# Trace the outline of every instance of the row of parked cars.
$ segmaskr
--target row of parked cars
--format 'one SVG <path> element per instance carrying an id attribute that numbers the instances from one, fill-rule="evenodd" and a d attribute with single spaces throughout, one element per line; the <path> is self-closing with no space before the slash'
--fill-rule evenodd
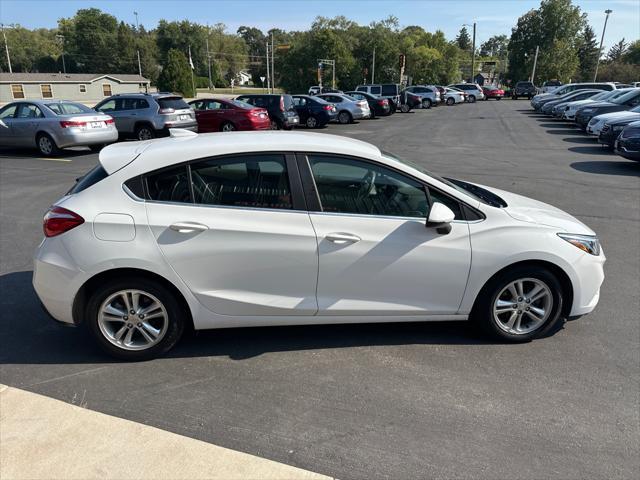
<path id="1" fill-rule="evenodd" d="M 550 92 L 536 95 L 531 100 L 531 105 L 536 111 L 563 121 L 572 122 L 580 129 L 589 135 L 597 137 L 597 141 L 624 158 L 640 161 L 640 87 L 609 83 L 573 83 L 560 86 Z"/>
<path id="2" fill-rule="evenodd" d="M 407 112 L 414 108 L 429 108 L 442 104 L 449 106 L 494 98 L 499 100 L 505 93 L 496 87 L 480 87 L 472 82 L 446 86 L 418 85 L 403 88 L 397 84 L 379 84 L 359 85 L 352 91 L 342 91 L 312 87 L 309 94 L 245 94 L 232 98 L 202 98 L 188 102 L 179 95 L 168 92 L 119 94 L 106 98 L 92 108 L 76 102 L 61 100 L 24 100 L 13 102 L 0 109 L 0 146 L 23 147 L 37 147 L 41 154 L 47 156 L 58 154 L 64 147 L 87 146 L 96 151 L 108 144 L 127 138 L 145 140 L 167 135 L 170 129 L 177 128 L 198 132 L 212 132 L 242 130 L 291 129 L 301 126 L 308 128 L 322 128 L 330 122 L 348 124 L 359 120 L 391 115 L 398 111 Z"/>

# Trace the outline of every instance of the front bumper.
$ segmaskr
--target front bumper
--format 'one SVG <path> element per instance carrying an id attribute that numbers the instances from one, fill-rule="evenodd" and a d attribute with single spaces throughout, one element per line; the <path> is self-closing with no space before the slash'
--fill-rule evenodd
<path id="1" fill-rule="evenodd" d="M 604 271 L 604 265 L 606 258 L 602 249 L 600 255 L 596 256 L 590 255 L 585 253 L 573 266 L 575 272 L 577 276 L 577 285 L 574 285 L 574 295 L 572 307 L 569 316 L 573 317 L 587 314 L 593 311 L 598 303 L 600 295 L 600 288 L 605 278 Z"/>
<path id="2" fill-rule="evenodd" d="M 623 157 L 631 160 L 640 161 L 640 138 L 618 138 L 614 145 L 614 149 L 617 154 Z"/>

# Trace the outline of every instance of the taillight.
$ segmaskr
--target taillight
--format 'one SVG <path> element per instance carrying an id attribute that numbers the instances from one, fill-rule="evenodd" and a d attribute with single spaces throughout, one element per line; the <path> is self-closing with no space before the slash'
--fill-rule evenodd
<path id="1" fill-rule="evenodd" d="M 280 109 L 283 113 L 285 110 L 284 99 L 285 98 L 281 96 L 280 99 Z"/>
<path id="2" fill-rule="evenodd" d="M 333 109 L 333 105 L 324 105 L 323 108 L 323 110 L 330 111 Z"/>
<path id="3" fill-rule="evenodd" d="M 381 99 L 377 101 L 378 104 L 382 106 L 388 105 L 388 99 Z"/>
<path id="4" fill-rule="evenodd" d="M 108 118 L 110 119 L 105 120 L 105 124 L 109 125 L 110 124 L 114 124 L 114 119 L 112 118 Z"/>
<path id="5" fill-rule="evenodd" d="M 175 113 L 175 109 L 171 108 L 162 108 L 157 112 L 160 114 L 168 114 Z"/>
<path id="6" fill-rule="evenodd" d="M 67 128 L 78 127 L 82 128 L 86 127 L 87 123 L 88 122 L 74 121 L 60 121 L 60 126 L 63 128 Z"/>
<path id="7" fill-rule="evenodd" d="M 54 237 L 70 230 L 84 223 L 84 219 L 76 213 L 62 207 L 54 206 L 48 210 L 43 219 L 43 229 L 46 237 Z"/>

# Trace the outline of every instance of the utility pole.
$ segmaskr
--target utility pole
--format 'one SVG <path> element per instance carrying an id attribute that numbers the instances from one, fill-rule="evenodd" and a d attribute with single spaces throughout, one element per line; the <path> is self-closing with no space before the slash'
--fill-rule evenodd
<path id="1" fill-rule="evenodd" d="M 537 44 L 535 54 L 533 67 L 531 76 L 530 81 L 532 83 L 534 83 L 535 74 L 537 63 L 538 56 L 539 52 L 539 47 Z"/>
<path id="2" fill-rule="evenodd" d="M 471 82 L 474 83 L 475 67 L 476 44 L 476 22 L 474 22 L 473 25 L 473 33 L 472 60 L 472 67 Z"/>
<path id="3" fill-rule="evenodd" d="M 602 54 L 603 42 L 605 34 L 607 23 L 609 16 L 612 12 L 611 8 L 604 11 L 606 15 L 602 33 L 600 46 L 599 49 L 599 53 L 598 57 L 593 81 L 596 82 L 597 78 L 600 60 Z"/>
<path id="4" fill-rule="evenodd" d="M 273 31 L 272 30 L 271 39 L 271 65 L 272 87 L 272 92 L 270 93 L 275 93 L 275 71 L 274 54 L 275 48 Z"/>
<path id="5" fill-rule="evenodd" d="M 60 34 L 56 34 L 56 38 L 60 40 L 62 45 L 62 54 L 61 54 L 63 66 L 63 73 L 67 74 L 66 73 L 66 66 L 64 54 L 64 35 Z"/>
<path id="6" fill-rule="evenodd" d="M 0 24 L 0 28 L 2 31 L 3 36 L 5 45 L 6 56 L 8 64 L 9 73 L 13 73 L 12 70 L 8 45 L 5 32 L 4 29 L 5 29 L 5 25 L 4 24 Z"/>
<path id="7" fill-rule="evenodd" d="M 269 50 L 269 43 L 267 40 L 266 45 L 266 64 L 267 70 L 266 74 L 267 78 L 267 90 L 269 94 L 271 90 L 271 86 L 270 79 L 271 81 L 270 75 L 270 71 Z"/>
<path id="8" fill-rule="evenodd" d="M 372 69 L 371 80 L 371 84 L 373 84 L 376 82 L 374 81 L 375 75 L 375 65 L 376 53 L 376 49 L 374 45 L 373 52 Z"/>
<path id="9" fill-rule="evenodd" d="M 206 48 L 207 60 L 208 70 L 208 74 L 209 90 L 211 90 L 213 85 L 212 84 L 211 65 L 211 61 L 209 47 L 209 36 L 210 30 L 208 24 L 207 27 Z"/>
<path id="10" fill-rule="evenodd" d="M 136 49 L 137 59 L 139 74 L 142 78 L 141 62 L 138 42 L 136 42 Z M 138 12 L 134 10 L 133 14 L 134 13 L 136 20 L 136 35 L 139 39 L 139 29 Z"/>

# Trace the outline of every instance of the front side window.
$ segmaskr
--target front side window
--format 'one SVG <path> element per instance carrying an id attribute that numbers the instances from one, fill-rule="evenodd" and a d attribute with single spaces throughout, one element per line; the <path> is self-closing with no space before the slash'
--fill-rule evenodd
<path id="1" fill-rule="evenodd" d="M 35 104 L 24 103 L 19 106 L 16 118 L 22 119 L 26 119 L 39 118 L 44 117 L 41 110 Z"/>
<path id="2" fill-rule="evenodd" d="M 12 118 L 14 116 L 18 106 L 18 104 L 12 104 L 14 105 L 9 105 L 0 110 L 0 119 Z"/>
<path id="3" fill-rule="evenodd" d="M 97 107 L 96 110 L 100 111 L 101 112 L 112 112 L 116 110 L 116 100 L 114 99 L 110 99 Z"/>
<path id="4" fill-rule="evenodd" d="M 14 99 L 23 99 L 25 98 L 23 86 L 19 84 L 13 84 L 15 85 L 11 85 L 12 95 Z"/>
<path id="5" fill-rule="evenodd" d="M 308 155 L 309 163 L 313 174 L 323 211 L 327 212 L 369 215 L 427 218 L 428 206 L 425 188 L 420 182 L 385 167 L 368 162 L 339 157 L 319 155 Z"/>
<path id="6" fill-rule="evenodd" d="M 191 172 L 195 203 L 199 204 L 244 207 L 283 209 L 292 209 L 292 199 L 287 170 L 284 156 L 275 154 L 266 154 L 262 155 L 250 155 L 208 160 L 191 164 Z"/>

